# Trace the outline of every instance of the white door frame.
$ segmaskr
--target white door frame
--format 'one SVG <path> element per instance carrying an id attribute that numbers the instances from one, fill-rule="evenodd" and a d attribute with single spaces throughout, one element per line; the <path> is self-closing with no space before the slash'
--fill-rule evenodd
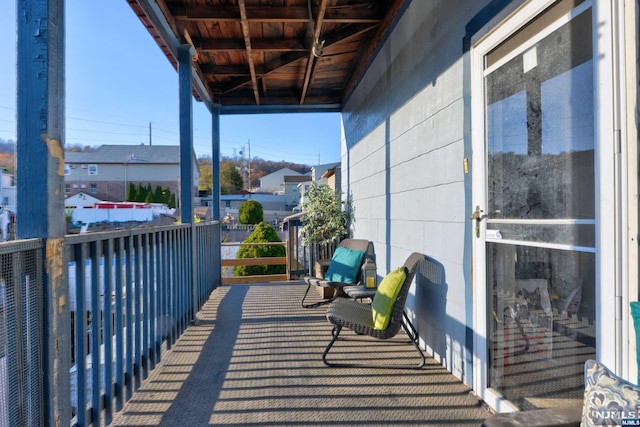
<path id="1" fill-rule="evenodd" d="M 613 45 L 620 49 L 620 38 L 616 35 L 619 11 L 614 0 L 587 0 L 573 11 L 593 8 L 594 85 L 595 150 L 596 246 L 596 292 L 598 303 L 596 310 L 596 352 L 598 359 L 618 372 L 626 371 L 628 354 L 623 343 L 629 320 L 628 310 L 621 309 L 628 306 L 625 266 L 626 225 L 626 179 L 622 179 L 626 162 L 626 152 L 617 141 L 621 141 L 620 111 L 617 106 L 622 105 L 619 77 L 624 69 L 621 59 Z M 472 206 L 486 209 L 487 201 L 486 191 L 487 187 L 485 146 L 484 59 L 486 54 L 552 4 L 553 0 L 526 2 L 472 47 L 470 53 L 471 76 L 472 178 Z M 486 288 L 486 264 L 485 243 L 486 221 L 480 223 L 480 238 L 471 233 L 473 241 L 474 337 L 474 389 L 488 405 L 499 412 L 514 411 L 515 407 L 494 390 L 488 388 Z"/>

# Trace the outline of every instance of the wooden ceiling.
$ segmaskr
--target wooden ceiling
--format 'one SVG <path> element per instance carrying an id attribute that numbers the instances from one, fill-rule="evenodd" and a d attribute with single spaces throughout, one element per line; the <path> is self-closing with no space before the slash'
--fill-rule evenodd
<path id="1" fill-rule="evenodd" d="M 404 0 L 126 0 L 172 63 L 177 68 L 177 49 L 179 45 L 191 44 L 195 50 L 193 61 L 194 93 L 199 99 L 228 108 L 237 107 L 242 110 L 276 107 L 283 111 L 298 109 L 339 110 L 362 74 L 380 42 L 392 25 L 402 6 Z"/>

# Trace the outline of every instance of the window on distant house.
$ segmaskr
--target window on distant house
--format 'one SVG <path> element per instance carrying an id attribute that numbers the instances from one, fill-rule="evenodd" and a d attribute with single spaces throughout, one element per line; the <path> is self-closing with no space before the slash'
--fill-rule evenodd
<path id="1" fill-rule="evenodd" d="M 95 194 L 97 193 L 97 184 L 93 183 L 91 183 L 90 186 L 90 193 Z"/>
<path id="2" fill-rule="evenodd" d="M 88 167 L 88 175 L 98 175 L 98 165 L 96 164 L 89 164 Z"/>
<path id="3" fill-rule="evenodd" d="M 64 175 L 70 175 L 70 171 L 71 169 L 69 164 L 65 164 L 64 167 Z"/>
<path id="4" fill-rule="evenodd" d="M 3 197 L 2 202 L 3 205 L 8 205 L 9 203 L 9 197 L 5 197 L 7 196 Z"/>
<path id="5" fill-rule="evenodd" d="M 71 191 L 71 184 L 65 184 L 65 193 L 70 193 Z"/>

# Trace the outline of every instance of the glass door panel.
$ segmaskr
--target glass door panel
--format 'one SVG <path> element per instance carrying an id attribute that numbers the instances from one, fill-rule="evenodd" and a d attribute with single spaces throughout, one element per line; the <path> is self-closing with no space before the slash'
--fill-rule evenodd
<path id="1" fill-rule="evenodd" d="M 534 42 L 517 35 L 519 44 L 507 43 L 511 52 L 494 55 L 502 58 L 485 69 L 485 104 L 487 193 L 486 266 L 489 386 L 522 409 L 557 405 L 582 398 L 583 386 L 582 372 L 584 361 L 595 356 L 595 169 L 592 32 L 591 9 L 587 9 Z"/>

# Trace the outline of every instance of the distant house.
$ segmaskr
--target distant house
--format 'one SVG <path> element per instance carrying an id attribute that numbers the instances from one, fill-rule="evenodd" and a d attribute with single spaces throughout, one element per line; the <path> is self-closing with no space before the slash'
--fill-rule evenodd
<path id="1" fill-rule="evenodd" d="M 322 174 L 321 178 L 326 179 L 327 185 L 328 185 L 337 192 L 340 192 L 342 188 L 341 177 L 341 164 L 338 163 L 335 167 L 327 170 Z"/>
<path id="2" fill-rule="evenodd" d="M 305 175 L 301 176 L 285 176 L 283 181 L 284 189 L 283 193 L 285 197 L 287 210 L 290 210 L 297 206 L 301 205 L 301 201 L 299 189 L 299 185 L 302 183 L 311 183 L 311 176 Z"/>
<path id="3" fill-rule="evenodd" d="M 319 183 L 317 184 L 322 184 L 327 183 L 327 181 L 324 175 L 328 170 L 335 169 L 340 163 L 335 162 L 326 164 L 313 166 L 311 169 L 311 177 L 312 181 Z"/>
<path id="4" fill-rule="evenodd" d="M 3 169 L 1 173 L 0 190 L 0 210 L 9 210 L 15 213 L 16 209 L 16 188 L 13 174 L 5 172 Z"/>
<path id="5" fill-rule="evenodd" d="M 80 208 L 93 207 L 95 204 L 100 202 L 101 200 L 88 194 L 84 192 L 79 192 L 65 199 L 65 208 Z"/>
<path id="6" fill-rule="evenodd" d="M 92 152 L 65 152 L 65 196 L 71 196 L 83 192 L 102 200 L 111 201 L 126 201 L 126 193 L 129 183 L 146 185 L 150 183 L 153 190 L 158 186 L 164 189 L 168 187 L 173 194 L 179 194 L 180 180 L 180 146 L 121 145 L 103 145 Z M 194 195 L 197 195 L 198 177 L 198 166 L 194 152 L 193 157 L 193 177 Z"/>
<path id="7" fill-rule="evenodd" d="M 260 178 L 260 191 L 266 193 L 273 193 L 284 194 L 284 189 L 283 184 L 285 176 L 305 176 L 302 174 L 289 168 L 284 168 Z"/>
<path id="8" fill-rule="evenodd" d="M 318 165 L 311 168 L 310 180 L 302 181 L 298 183 L 296 187 L 298 194 L 298 207 L 301 207 L 306 201 L 306 193 L 308 188 L 314 183 L 321 185 L 325 184 L 330 186 L 337 193 L 341 191 L 340 185 L 341 181 L 339 176 L 336 178 L 336 169 L 340 174 L 340 163 L 330 163 L 332 164 Z"/>

